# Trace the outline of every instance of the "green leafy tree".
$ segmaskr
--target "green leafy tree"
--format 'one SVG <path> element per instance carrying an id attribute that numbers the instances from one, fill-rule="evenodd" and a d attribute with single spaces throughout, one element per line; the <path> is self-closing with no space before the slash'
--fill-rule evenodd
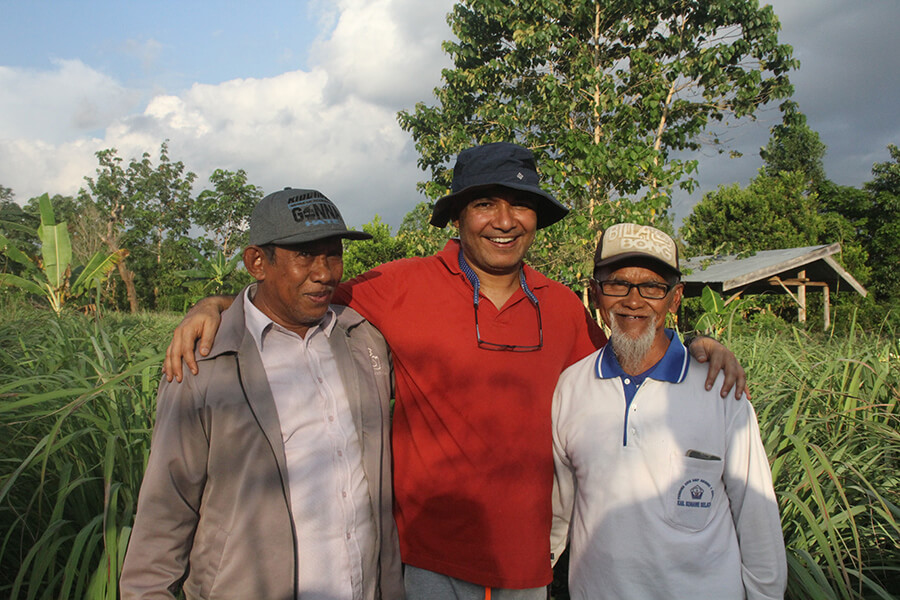
<path id="1" fill-rule="evenodd" d="M 707 193 L 685 220 L 680 232 L 687 245 L 687 253 L 692 256 L 712 254 L 739 254 L 762 250 L 798 247 L 819 244 L 825 225 L 823 217 L 819 214 L 816 194 L 809 194 L 805 174 L 801 172 L 783 172 L 777 178 L 760 174 L 744 189 L 738 185 L 722 186 L 715 191 Z"/>
<path id="2" fill-rule="evenodd" d="M 228 257 L 234 250 L 242 249 L 246 244 L 250 213 L 263 196 L 262 189 L 247 182 L 247 174 L 242 168 L 235 172 L 220 169 L 216 169 L 208 179 L 215 188 L 202 191 L 194 203 L 192 210 L 193 222 L 213 234 L 223 254 Z"/>
<path id="3" fill-rule="evenodd" d="M 137 192 L 133 182 L 122 165 L 122 159 L 115 148 L 100 151 L 96 153 L 99 164 L 94 178 L 84 177 L 88 188 L 79 190 L 79 198 L 86 203 L 95 205 L 105 225 L 99 234 L 101 239 L 110 252 L 118 253 L 125 249 L 123 238 L 131 218 L 131 199 Z M 118 274 L 124 286 L 128 304 L 132 313 L 138 312 L 140 305 L 134 282 L 134 274 L 124 254 L 117 264 Z"/>
<path id="4" fill-rule="evenodd" d="M 35 256 L 39 250 L 38 241 L 34 234 L 40 222 L 39 216 L 25 211 L 14 199 L 14 193 L 12 189 L 0 185 L 0 235 L 13 247 L 19 249 L 27 256 Z M 20 261 L 13 260 L 4 252 L 0 257 L 0 272 L 21 275 L 25 267 Z"/>
<path id="5" fill-rule="evenodd" d="M 132 217 L 125 238 L 131 253 L 132 260 L 141 272 L 142 294 L 148 304 L 153 307 L 158 306 L 160 294 L 160 279 L 171 266 L 163 264 L 163 246 L 165 242 L 185 237 L 191 225 L 192 185 L 197 175 L 187 170 L 181 161 L 172 161 L 169 156 L 167 142 L 162 142 L 160 149 L 158 163 L 154 166 L 148 153 L 144 153 L 140 161 L 132 160 L 128 170 L 137 193 L 132 198 Z"/>
<path id="6" fill-rule="evenodd" d="M 160 294 L 159 280 L 167 271 L 163 266 L 164 247 L 167 240 L 173 240 L 186 236 L 190 223 L 191 188 L 196 175 L 186 171 L 181 161 L 174 162 L 169 159 L 167 143 L 162 143 L 158 163 L 155 167 L 146 152 L 140 160 L 134 159 L 125 167 L 115 148 L 97 152 L 100 165 L 94 178 L 86 177 L 87 189 L 80 190 L 79 199 L 85 203 L 92 203 L 101 215 L 105 226 L 99 235 L 110 252 L 128 250 L 127 261 L 123 258 L 117 265 L 127 302 L 132 312 L 138 312 L 142 302 L 155 306 Z"/>
<path id="7" fill-rule="evenodd" d="M 431 171 L 431 181 L 419 185 L 430 198 L 438 198 L 450 187 L 450 158 L 467 146 L 494 141 L 515 141 L 535 150 L 546 185 L 567 205 L 586 215 L 585 227 L 577 227 L 567 239 L 585 241 L 620 210 L 652 222 L 664 217 L 669 206 L 668 190 L 677 183 L 690 190 L 696 162 L 671 158 L 672 151 L 697 149 L 704 131 L 717 143 L 714 125 L 724 120 L 752 117 L 759 106 L 792 93 L 787 72 L 796 66 L 791 48 L 778 42 L 779 23 L 770 6 L 760 7 L 755 0 L 677 1 L 666 0 L 542 1 L 465 0 L 455 5 L 448 19 L 457 40 L 443 43 L 455 66 L 443 72 L 443 85 L 435 91 L 437 105 L 417 104 L 414 110 L 399 112 L 400 126 L 413 134 L 422 168 Z M 633 203 L 626 198 L 642 194 L 643 202 Z"/>
<path id="8" fill-rule="evenodd" d="M 821 142 L 819 135 L 806 124 L 806 118 L 796 107 L 795 103 L 787 102 L 783 122 L 772 129 L 772 134 L 766 146 L 760 149 L 760 155 L 764 162 L 764 174 L 775 177 L 782 172 L 804 172 L 811 189 L 816 191 L 826 180 L 823 161 L 826 151 L 826 145 Z"/>
<path id="9" fill-rule="evenodd" d="M 409 255 L 422 257 L 432 255 L 441 250 L 455 232 L 455 228 L 451 226 L 439 229 L 429 224 L 432 212 L 432 206 L 427 202 L 419 202 L 410 212 L 406 214 L 398 230 L 397 236 L 407 244 Z"/>
<path id="10" fill-rule="evenodd" d="M 888 150 L 892 160 L 874 164 L 872 171 L 873 179 L 863 185 L 868 199 L 863 206 L 853 206 L 851 216 L 859 225 L 859 236 L 871 260 L 872 268 L 870 287 L 877 298 L 896 303 L 900 293 L 900 270 L 896 267 L 900 255 L 900 149 L 895 145 L 889 145 Z"/>
<path id="11" fill-rule="evenodd" d="M 363 225 L 362 230 L 374 236 L 371 240 L 355 241 L 345 244 L 344 251 L 344 279 L 352 278 L 384 263 L 411 256 L 409 243 L 401 236 L 393 236 L 390 225 L 382 221 L 379 215 L 376 215 L 372 221 Z"/>

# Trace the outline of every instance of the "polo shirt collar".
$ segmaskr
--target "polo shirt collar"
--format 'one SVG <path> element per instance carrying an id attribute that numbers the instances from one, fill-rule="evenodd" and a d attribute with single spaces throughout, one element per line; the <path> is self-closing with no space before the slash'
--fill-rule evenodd
<path id="1" fill-rule="evenodd" d="M 674 331 L 670 329 L 665 329 L 665 333 L 670 342 L 664 356 L 651 368 L 637 376 L 642 379 L 647 378 L 673 383 L 679 383 L 683 381 L 687 374 L 690 362 L 688 351 Z M 595 370 L 597 378 L 606 379 L 627 376 L 621 367 L 612 349 L 612 345 L 608 343 L 599 352 L 595 362 Z"/>
<path id="2" fill-rule="evenodd" d="M 251 302 L 251 286 L 245 290 L 245 321 L 247 328 L 254 340 L 258 350 L 262 353 L 265 336 L 275 326 L 287 332 L 290 331 L 277 324 Z M 307 331 L 307 338 L 316 328 L 320 328 L 326 337 L 330 337 L 331 333 L 335 326 L 337 321 L 336 315 L 330 305 L 322 320 Z"/>
<path id="3" fill-rule="evenodd" d="M 450 272 L 460 276 L 464 279 L 468 280 L 467 276 L 460 267 L 459 262 L 459 255 L 461 248 L 461 244 L 459 238 L 451 238 L 447 242 L 443 249 L 434 255 L 445 265 Z M 551 280 L 539 272 L 527 265 L 523 263 L 522 272 L 531 291 L 541 288 L 549 286 Z"/>

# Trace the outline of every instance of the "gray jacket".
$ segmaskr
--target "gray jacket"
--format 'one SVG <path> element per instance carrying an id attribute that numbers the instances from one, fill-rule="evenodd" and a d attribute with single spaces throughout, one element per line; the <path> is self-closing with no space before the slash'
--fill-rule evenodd
<path id="1" fill-rule="evenodd" d="M 303 560 L 296 547 L 282 434 L 276 408 L 257 348 L 244 323 L 244 296 L 242 292 L 225 313 L 210 356 L 201 358 L 197 377 L 186 371 L 182 384 L 162 382 L 158 396 L 157 417 L 149 458 L 120 583 L 123 599 L 171 598 L 181 585 L 188 599 L 215 599 L 219 598 L 291 600 L 296 597 L 295 582 L 298 561 Z M 374 572 L 363 572 L 365 600 L 396 600 L 404 597 L 396 529 L 392 515 L 390 435 L 391 368 L 388 347 L 379 332 L 351 308 L 332 306 L 338 319 L 329 341 L 337 361 L 356 424 L 380 553 Z"/>

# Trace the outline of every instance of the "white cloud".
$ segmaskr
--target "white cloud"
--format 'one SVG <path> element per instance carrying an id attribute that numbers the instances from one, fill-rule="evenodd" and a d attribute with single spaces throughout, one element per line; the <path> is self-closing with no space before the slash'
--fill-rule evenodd
<path id="1" fill-rule="evenodd" d="M 76 60 L 56 62 L 54 70 L 42 72 L 0 68 L 0 123 L 4 137 L 0 142 L 0 184 L 13 188 L 19 201 L 43 192 L 75 194 L 96 168 L 95 151 L 113 146 L 126 161 L 149 151 L 155 162 L 161 141 L 169 139 L 170 156 L 198 174 L 195 193 L 206 187 L 208 174 L 215 168 L 246 169 L 251 181 L 269 192 L 287 185 L 319 188 L 337 202 L 349 223 L 360 225 L 378 213 L 395 226 L 419 198 L 414 183 L 425 175 L 417 169 L 411 139 L 396 123 L 396 110 L 425 98 L 439 81 L 442 39 L 448 35 L 444 17 L 452 2 L 421 2 L 417 0 L 339 1 L 331 36 L 317 41 L 310 71 L 294 71 L 263 79 L 236 79 L 215 85 L 195 84 L 183 93 L 154 95 L 140 112 L 128 104 L 144 92 L 127 88 Z M 144 47 L 152 58 L 156 44 Z"/>
<path id="2" fill-rule="evenodd" d="M 123 87 L 112 78 L 89 67 L 78 60 L 57 60 L 53 71 L 40 71 L 0 66 L 0 134 L 4 140 L 20 138 L 37 139 L 47 143 L 65 142 L 106 127 L 109 123 L 133 110 L 140 94 Z"/>
<path id="3" fill-rule="evenodd" d="M 450 33 L 445 17 L 453 5 L 452 0 L 340 0 L 341 13 L 330 38 L 314 45 L 310 55 L 332 74 L 327 91 L 329 96 L 357 95 L 366 100 L 392 107 L 411 106 L 415 101 L 429 99 L 432 90 L 439 82 L 441 68 L 449 65 L 449 58 L 440 51 L 441 42 L 449 37 Z"/>
<path id="4" fill-rule="evenodd" d="M 216 85 L 196 84 L 185 90 L 136 90 L 78 60 L 58 60 L 47 71 L 0 66 L 0 184 L 13 189 L 20 201 L 44 192 L 74 194 L 96 168 L 95 151 L 115 147 L 126 161 L 148 151 L 155 159 L 161 142 L 169 139 L 170 156 L 198 174 L 195 193 L 203 189 L 213 168 L 246 169 L 251 181 L 270 192 L 286 185 L 317 187 L 337 201 L 351 224 L 360 225 L 378 213 L 394 226 L 420 198 L 414 182 L 424 179 L 409 135 L 397 126 L 396 111 L 420 101 L 431 102 L 431 90 L 440 83 L 440 69 L 450 64 L 439 45 L 451 35 L 445 19 L 453 0 L 311 0 L 308 8 L 322 36 L 312 42 L 307 70 L 287 72 L 274 77 L 233 79 Z M 793 44 L 804 65 L 793 75 L 801 108 L 829 146 L 825 167 L 838 182 L 855 184 L 868 178 L 873 160 L 888 160 L 883 146 L 898 135 L 892 102 L 898 92 L 898 37 L 888 33 L 897 16 L 896 0 L 878 0 L 856 5 L 830 0 L 814 10 L 796 0 L 773 0 L 784 24 L 783 41 Z M 780 115 L 772 108 L 756 125 L 735 129 L 733 147 L 746 153 L 742 160 L 703 157 L 700 176 L 703 187 L 690 198 L 677 198 L 679 213 L 686 213 L 699 196 L 719 184 L 750 179 L 760 164 L 757 152 Z M 152 62 L 160 47 L 152 39 L 131 48 Z"/>

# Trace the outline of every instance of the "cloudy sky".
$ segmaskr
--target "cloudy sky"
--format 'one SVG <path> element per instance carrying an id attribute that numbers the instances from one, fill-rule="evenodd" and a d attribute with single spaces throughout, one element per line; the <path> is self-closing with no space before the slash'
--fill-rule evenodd
<path id="1" fill-rule="evenodd" d="M 214 168 L 245 169 L 251 181 L 270 193 L 287 185 L 319 188 L 339 203 L 349 224 L 360 225 L 378 214 L 395 228 L 420 197 L 414 183 L 424 179 L 411 138 L 397 126 L 396 113 L 421 101 L 432 103 L 431 89 L 440 84 L 440 69 L 450 64 L 439 44 L 450 35 L 445 18 L 453 0 L 329 0 L 240 2 L 81 0 L 0 0 L 0 185 L 12 188 L 19 202 L 44 192 L 74 195 L 96 168 L 95 151 L 115 147 L 126 160 L 150 151 L 155 160 L 161 141 L 169 139 L 170 156 L 198 174 L 195 193 L 208 186 L 207 177 Z M 855 186 L 869 179 L 873 162 L 887 160 L 887 144 L 900 144 L 900 120 L 896 114 L 900 92 L 900 39 L 895 30 L 900 17 L 899 0 L 774 0 L 773 5 L 783 24 L 782 40 L 792 45 L 803 66 L 793 75 L 798 103 L 829 149 L 825 160 L 828 177 L 839 183 Z M 761 113 L 758 122 L 729 130 L 730 148 L 743 153 L 737 160 L 708 151 L 700 152 L 699 192 L 675 198 L 676 216 L 683 217 L 702 194 L 724 183 L 747 183 L 761 165 L 757 151 L 780 116 L 775 107 Z"/>

